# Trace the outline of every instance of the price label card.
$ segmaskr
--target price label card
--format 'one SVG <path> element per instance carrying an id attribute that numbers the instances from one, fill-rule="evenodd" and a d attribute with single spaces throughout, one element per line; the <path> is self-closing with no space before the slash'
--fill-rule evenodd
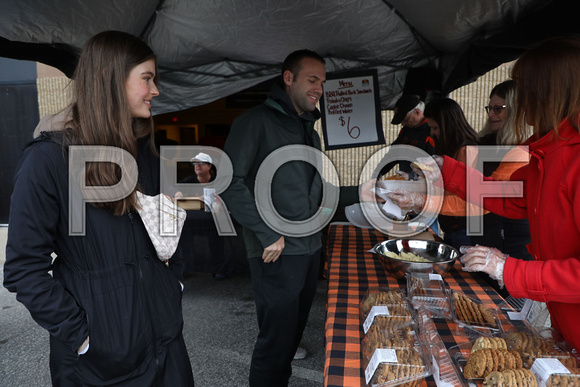
<path id="1" fill-rule="evenodd" d="M 380 363 L 399 363 L 394 349 L 387 349 L 379 348 L 381 349 L 376 349 L 368 365 L 365 370 L 365 376 L 366 382 L 368 385 L 377 368 Z"/>
<path id="2" fill-rule="evenodd" d="M 373 306 L 370 312 L 365 320 L 363 324 L 363 329 L 365 334 L 367 333 L 376 315 L 390 315 L 389 310 L 387 306 Z"/>

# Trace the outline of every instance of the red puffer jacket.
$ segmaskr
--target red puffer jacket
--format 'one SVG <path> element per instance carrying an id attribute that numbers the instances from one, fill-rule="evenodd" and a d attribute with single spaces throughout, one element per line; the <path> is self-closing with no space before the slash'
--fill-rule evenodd
<path id="1" fill-rule="evenodd" d="M 512 181 L 524 181 L 524 198 L 492 198 L 484 200 L 484 207 L 499 215 L 512 218 L 528 218 L 532 243 L 528 247 L 535 261 L 524 261 L 508 257 L 504 269 L 504 282 L 511 295 L 517 298 L 527 298 L 548 303 L 553 325 L 574 348 L 580 350 L 580 132 L 566 119 L 559 125 L 559 137 L 551 132 L 537 141 L 530 144 L 531 159 L 529 164 L 517 170 L 511 177 Z M 466 197 L 466 181 L 468 172 L 474 177 L 479 173 L 446 156 L 442 171 L 446 190 L 454 192 L 462 198 Z M 469 197 L 475 199 L 474 193 L 470 193 Z"/>

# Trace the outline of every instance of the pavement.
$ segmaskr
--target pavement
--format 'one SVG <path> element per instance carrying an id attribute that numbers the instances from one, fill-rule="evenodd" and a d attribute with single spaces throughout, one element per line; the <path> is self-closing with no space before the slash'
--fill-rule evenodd
<path id="1" fill-rule="evenodd" d="M 213 279 L 209 273 L 192 273 L 186 277 L 183 299 L 184 335 L 193 370 L 196 387 L 239 387 L 248 385 L 249 366 L 254 343 L 258 331 L 254 303 L 249 274 L 241 274 L 221 280 Z M 48 333 L 34 322 L 27 310 L 16 300 L 15 295 L 0 286 L 0 387 L 50 386 Z M 317 292 L 301 345 L 308 351 L 307 358 L 293 361 L 293 373 L 288 386 L 295 387 L 318 387 L 323 385 L 323 372 L 325 355 L 324 336 L 326 293 L 326 282 L 319 279 Z M 0 266 L 0 274 L 3 279 L 3 271 Z"/>

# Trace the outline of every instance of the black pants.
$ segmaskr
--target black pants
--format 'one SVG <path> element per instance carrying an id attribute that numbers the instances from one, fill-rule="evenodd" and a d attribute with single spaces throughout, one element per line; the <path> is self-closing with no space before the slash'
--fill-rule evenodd
<path id="1" fill-rule="evenodd" d="M 316 252 L 308 255 L 281 255 L 275 263 L 264 263 L 261 258 L 250 258 L 249 263 L 258 319 L 259 331 L 253 353 L 250 370 L 250 387 L 270 387 L 287 386 L 291 373 L 291 363 L 302 337 L 316 290 L 320 256 L 320 249 Z"/>

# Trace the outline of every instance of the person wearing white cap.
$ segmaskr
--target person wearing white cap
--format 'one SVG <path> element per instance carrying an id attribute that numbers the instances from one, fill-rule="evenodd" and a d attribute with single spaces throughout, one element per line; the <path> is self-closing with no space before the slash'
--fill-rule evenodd
<path id="1" fill-rule="evenodd" d="M 223 242 L 216 233 L 213 218 L 210 213 L 202 211 L 188 211 L 188 220 L 184 229 L 186 234 L 190 231 L 199 236 L 206 236 L 210 253 L 205 265 L 201 271 L 212 271 L 212 276 L 216 279 L 225 279 L 227 276 L 225 272 L 229 263 L 229 259 L 225 254 Z M 199 183 L 204 184 L 215 180 L 216 176 L 216 170 L 212 158 L 208 154 L 200 152 L 190 160 L 194 167 L 195 173 L 181 180 L 180 183 Z M 182 191 L 178 191 L 175 195 L 175 198 L 183 197 Z M 196 267 L 201 267 L 201 264 Z"/>
<path id="2" fill-rule="evenodd" d="M 430 135 L 430 129 L 424 116 L 425 103 L 416 95 L 403 95 L 397 101 L 394 110 L 395 113 L 390 124 L 397 125 L 402 124 L 403 126 L 398 136 L 391 145 L 410 145 L 421 149 L 431 155 L 435 154 L 435 144 L 434 140 Z M 379 175 L 387 174 L 397 163 L 399 167 L 399 170 L 408 174 L 414 174 L 408 160 L 399 160 L 388 164 L 381 169 Z"/>
<path id="3" fill-rule="evenodd" d="M 216 171 L 213 165 L 213 161 L 211 157 L 207 154 L 200 152 L 194 157 L 189 161 L 194 165 L 194 169 L 195 173 L 186 177 L 179 182 L 182 183 L 206 183 L 210 182 L 214 180 L 216 176 Z M 174 198 L 182 198 L 184 194 L 180 191 L 175 193 Z"/>
<path id="4" fill-rule="evenodd" d="M 191 159 L 191 162 L 194 166 L 195 171 L 195 175 L 192 175 L 186 178 L 181 182 L 185 183 L 207 183 L 215 179 L 215 171 L 214 171 L 212 158 L 207 154 L 203 153 L 199 153 Z"/>

